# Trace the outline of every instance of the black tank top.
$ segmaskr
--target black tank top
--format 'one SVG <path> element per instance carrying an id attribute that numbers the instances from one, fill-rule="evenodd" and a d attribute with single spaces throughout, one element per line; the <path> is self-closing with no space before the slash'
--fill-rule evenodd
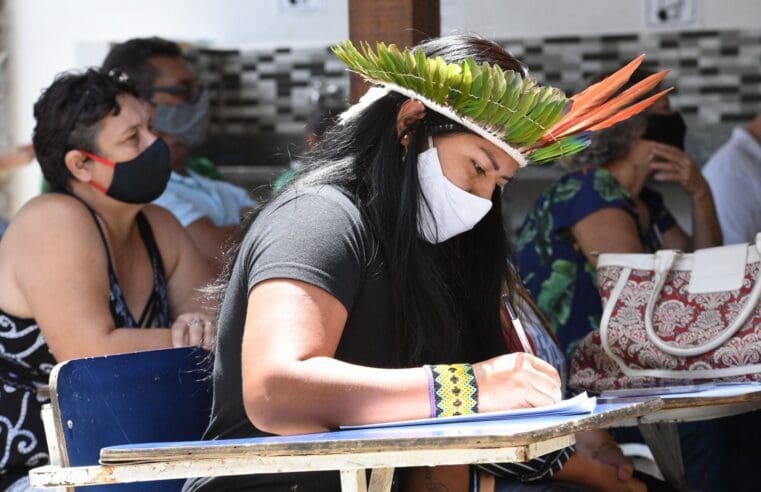
<path id="1" fill-rule="evenodd" d="M 41 406 L 49 400 L 38 396 L 37 388 L 48 385 L 50 372 L 56 363 L 35 320 L 30 318 L 19 318 L 0 310 L 0 385 L 0 490 L 4 490 L 20 477 L 27 474 L 29 469 L 47 463 L 48 459 L 46 443 L 40 415 Z M 88 207 L 98 228 L 108 260 L 108 271 L 110 291 L 109 307 L 115 327 L 134 328 L 168 327 L 170 323 L 167 283 L 162 260 L 149 223 L 141 212 L 136 218 L 141 236 L 149 255 L 153 272 L 153 289 L 149 299 L 137 320 L 130 312 L 114 270 L 113 264 L 102 227 L 93 210 Z"/>

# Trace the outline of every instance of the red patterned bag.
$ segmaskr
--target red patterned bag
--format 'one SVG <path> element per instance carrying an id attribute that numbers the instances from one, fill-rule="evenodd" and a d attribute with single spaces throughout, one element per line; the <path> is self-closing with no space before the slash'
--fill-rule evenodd
<path id="1" fill-rule="evenodd" d="M 682 254 L 674 250 L 662 250 L 653 254 L 605 254 L 600 256 L 597 268 L 597 279 L 604 307 L 600 328 L 586 337 L 577 348 L 571 366 L 570 387 L 594 391 L 611 389 L 683 384 L 716 380 L 761 380 L 761 232 L 754 243 L 698 250 L 693 254 Z"/>

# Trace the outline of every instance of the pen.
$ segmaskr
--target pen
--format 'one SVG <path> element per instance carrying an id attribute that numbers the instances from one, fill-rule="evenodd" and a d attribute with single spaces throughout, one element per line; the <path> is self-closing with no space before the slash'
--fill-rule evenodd
<path id="1" fill-rule="evenodd" d="M 534 353 L 523 326 L 508 296 L 503 296 L 503 301 L 510 316 L 513 327 L 520 341 L 523 348 L 523 351 L 534 356 Z"/>

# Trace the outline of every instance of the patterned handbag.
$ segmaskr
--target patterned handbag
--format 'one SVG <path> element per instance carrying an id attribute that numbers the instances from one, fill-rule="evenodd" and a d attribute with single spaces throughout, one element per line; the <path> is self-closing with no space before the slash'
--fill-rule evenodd
<path id="1" fill-rule="evenodd" d="M 604 308 L 600 328 L 584 338 L 574 354 L 569 385 L 573 388 L 595 391 L 612 389 L 684 384 L 717 380 L 761 380 L 761 232 L 754 243 L 698 250 L 693 254 L 683 254 L 674 250 L 662 250 L 652 254 L 604 254 L 598 259 L 597 277 Z"/>

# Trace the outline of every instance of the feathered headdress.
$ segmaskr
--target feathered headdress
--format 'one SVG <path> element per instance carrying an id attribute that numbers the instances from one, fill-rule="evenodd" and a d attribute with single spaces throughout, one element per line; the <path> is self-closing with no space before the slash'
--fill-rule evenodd
<path id="1" fill-rule="evenodd" d="M 669 72 L 664 71 L 653 74 L 612 98 L 643 61 L 643 54 L 602 81 L 569 98 L 558 88 L 539 85 L 535 79 L 486 63 L 479 65 L 471 58 L 455 63 L 446 62 L 440 57 L 430 58 L 418 49 L 400 51 L 394 44 L 377 43 L 375 51 L 368 43 L 361 43 L 358 50 L 351 41 L 345 41 L 333 48 L 335 55 L 354 71 L 371 83 L 382 86 L 384 90 L 371 90 L 346 117 L 351 118 L 376 99 L 390 90 L 420 101 L 427 107 L 457 122 L 500 147 L 522 167 L 529 163 L 546 163 L 578 153 L 589 145 L 589 133 L 607 128 L 643 111 L 672 88 L 664 90 L 645 99 L 641 98 L 658 86 Z"/>

